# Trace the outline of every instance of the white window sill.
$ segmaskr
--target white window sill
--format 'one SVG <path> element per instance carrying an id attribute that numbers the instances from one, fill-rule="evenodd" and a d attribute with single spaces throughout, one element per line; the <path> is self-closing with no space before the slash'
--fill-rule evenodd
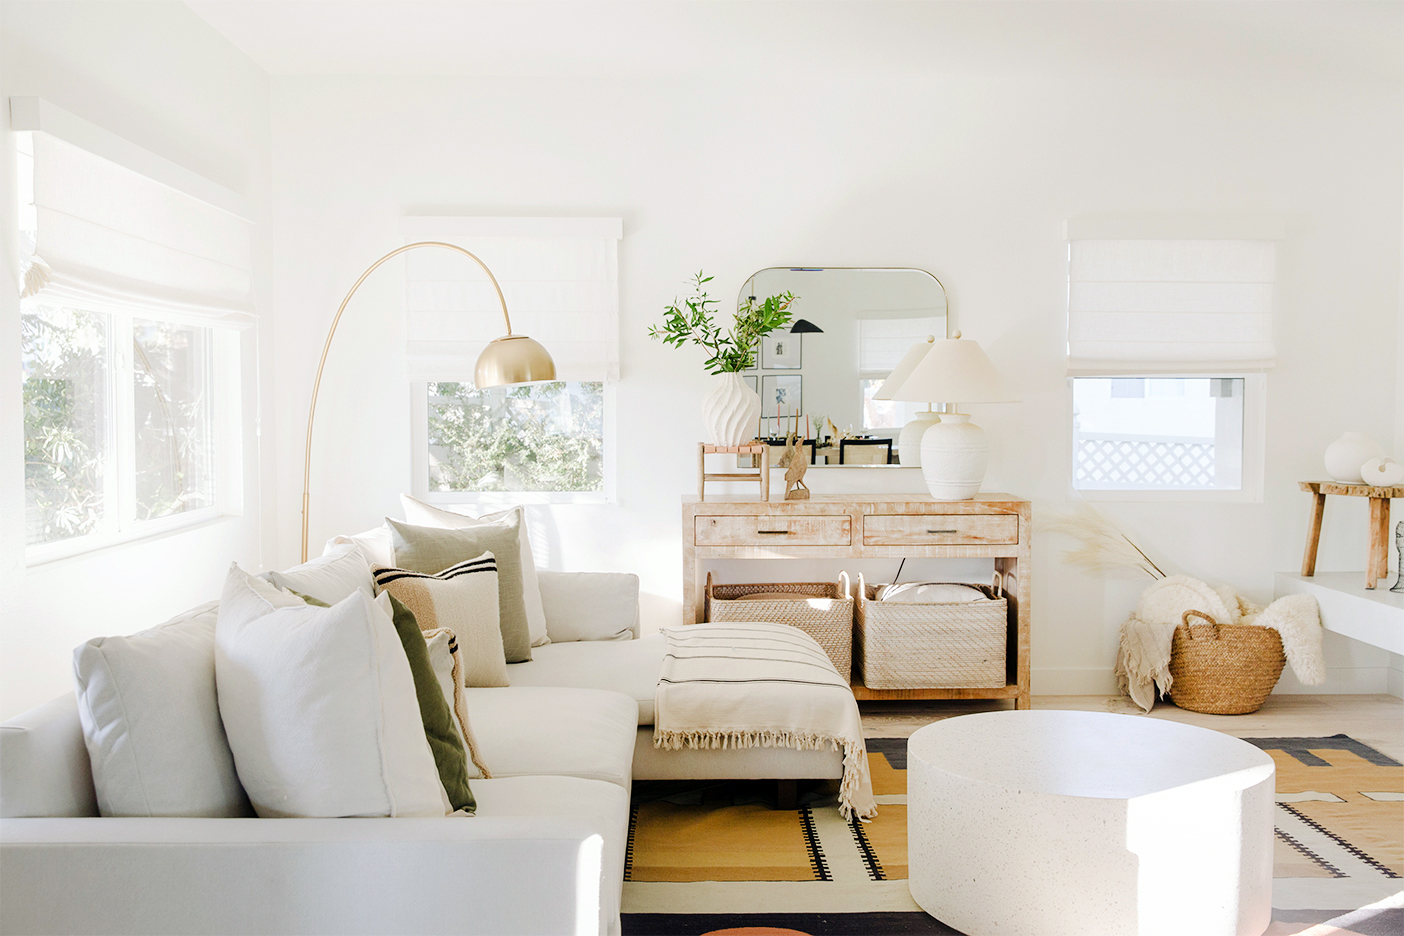
<path id="1" fill-rule="evenodd" d="M 1261 503 L 1263 499 L 1261 493 L 1244 490 L 1102 490 L 1077 488 L 1076 493 L 1086 501 L 1103 502 L 1176 503 L 1194 502 L 1211 503 Z"/>
<path id="2" fill-rule="evenodd" d="M 114 534 L 92 534 L 51 543 L 28 546 L 25 552 L 26 566 L 30 568 L 68 559 L 86 557 L 98 552 L 192 532 L 197 529 L 213 526 L 237 518 L 239 514 L 221 514 L 215 507 L 190 513 L 144 522 L 129 532 Z"/>
<path id="3" fill-rule="evenodd" d="M 613 502 L 606 492 L 429 492 L 415 496 L 427 503 L 446 506 L 458 504 L 471 504 L 489 506 L 497 506 L 571 504 L 608 504 Z"/>

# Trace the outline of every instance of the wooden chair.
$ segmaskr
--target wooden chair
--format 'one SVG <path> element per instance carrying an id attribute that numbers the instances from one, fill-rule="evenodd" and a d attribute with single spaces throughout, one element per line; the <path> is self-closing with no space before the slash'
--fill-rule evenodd
<path id="1" fill-rule="evenodd" d="M 840 439 L 839 465 L 858 464 L 891 464 L 892 439 L 874 438 L 876 439 Z M 854 450 L 850 456 L 850 449 Z"/>

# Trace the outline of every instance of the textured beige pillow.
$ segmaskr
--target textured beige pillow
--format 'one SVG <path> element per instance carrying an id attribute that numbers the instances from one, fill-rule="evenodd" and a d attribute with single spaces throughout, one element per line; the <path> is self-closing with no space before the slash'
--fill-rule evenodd
<path id="1" fill-rule="evenodd" d="M 531 637 L 525 606 L 523 569 L 519 539 L 521 519 L 521 511 L 513 511 L 501 520 L 461 529 L 449 529 L 417 526 L 387 518 L 394 545 L 395 567 L 422 573 L 435 574 L 487 552 L 496 557 L 499 624 L 506 662 L 524 662 L 531 660 Z"/>
<path id="2" fill-rule="evenodd" d="M 377 588 L 390 593 L 413 612 L 422 632 L 447 627 L 456 635 L 462 655 L 465 686 L 473 687 L 504 687 L 509 685 L 501 631 L 498 622 L 498 565 L 493 553 L 485 552 L 477 557 L 455 564 L 435 574 L 378 566 L 373 570 Z"/>

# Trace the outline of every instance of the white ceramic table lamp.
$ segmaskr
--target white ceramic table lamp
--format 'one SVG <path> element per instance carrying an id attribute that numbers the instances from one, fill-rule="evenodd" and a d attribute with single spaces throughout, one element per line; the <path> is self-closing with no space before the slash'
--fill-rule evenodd
<path id="1" fill-rule="evenodd" d="M 939 415 L 939 421 L 925 430 L 920 444 L 920 462 L 929 491 L 935 500 L 971 500 L 979 491 L 988 463 L 988 440 L 983 430 L 969 421 L 969 415 L 955 412 L 955 403 L 1017 402 L 1016 398 L 985 353 L 975 341 L 962 338 L 958 330 L 952 338 L 934 341 L 893 395 L 893 400 L 952 404 L 949 411 Z"/>
<path id="2" fill-rule="evenodd" d="M 898 437 L 899 463 L 905 467 L 920 467 L 920 456 L 921 440 L 926 430 L 939 421 L 940 413 L 931 412 L 929 402 L 926 412 L 919 413 L 910 421 L 905 424 Z M 897 399 L 894 395 L 931 348 L 936 339 L 932 334 L 911 347 L 874 395 L 872 399 L 887 401 Z"/>

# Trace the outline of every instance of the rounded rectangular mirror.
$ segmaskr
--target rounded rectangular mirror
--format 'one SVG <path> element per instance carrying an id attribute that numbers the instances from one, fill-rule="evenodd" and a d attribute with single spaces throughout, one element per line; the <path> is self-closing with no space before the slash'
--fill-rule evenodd
<path id="1" fill-rule="evenodd" d="M 942 283 L 929 272 L 915 268 L 775 267 L 758 271 L 744 283 L 738 301 L 791 292 L 797 297 L 791 307 L 793 322 L 790 329 L 763 338 L 755 368 L 744 375 L 762 397 L 760 436 L 782 441 L 787 426 L 815 442 L 804 446 L 814 465 L 894 465 L 898 463 L 897 434 L 923 405 L 873 399 L 873 395 L 911 346 L 932 336 L 944 338 L 947 332 L 947 297 Z"/>

